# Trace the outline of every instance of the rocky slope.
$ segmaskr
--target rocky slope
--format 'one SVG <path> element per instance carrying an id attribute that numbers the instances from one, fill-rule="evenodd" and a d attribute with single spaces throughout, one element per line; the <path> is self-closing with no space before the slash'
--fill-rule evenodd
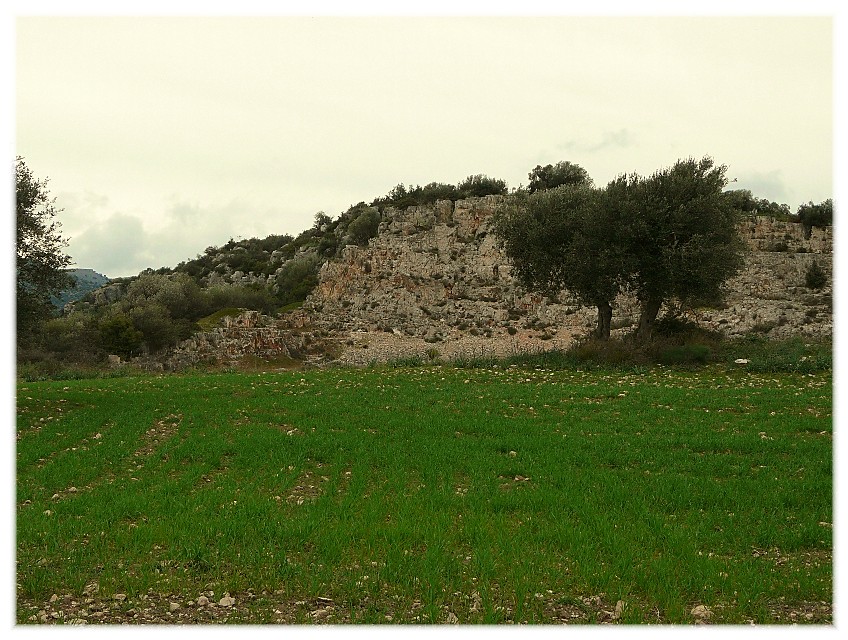
<path id="1" fill-rule="evenodd" d="M 595 326 L 595 310 L 574 304 L 565 293 L 553 300 L 521 289 L 513 278 L 507 258 L 499 248 L 491 228 L 493 213 L 506 202 L 509 196 L 490 196 L 398 210 L 390 207 L 382 212 L 378 235 L 365 247 L 349 246 L 320 269 L 318 286 L 299 311 L 274 320 L 254 313 L 249 318 L 186 341 L 175 351 L 173 363 L 214 357 L 216 353 L 235 360 L 247 354 L 282 354 L 298 358 L 324 351 L 343 362 L 359 364 L 415 355 L 453 357 L 508 354 L 521 351 L 567 347 L 573 339 Z M 705 327 L 736 335 L 754 330 L 775 338 L 797 335 L 819 336 L 832 335 L 832 229 L 814 229 L 807 239 L 801 225 L 762 218 L 747 219 L 739 229 L 750 248 L 744 271 L 731 281 L 724 309 L 691 309 L 686 315 Z M 613 333 L 629 331 L 639 314 L 635 300 L 621 295 L 614 304 Z M 805 287 L 805 272 L 815 259 L 827 275 L 828 283 L 818 291 Z"/>

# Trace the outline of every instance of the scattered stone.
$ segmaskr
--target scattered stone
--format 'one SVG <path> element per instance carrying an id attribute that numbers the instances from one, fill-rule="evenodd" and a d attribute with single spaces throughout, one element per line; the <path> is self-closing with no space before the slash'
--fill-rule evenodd
<path id="1" fill-rule="evenodd" d="M 127 599 L 127 595 L 123 593 L 118 593 L 113 596 L 114 601 L 115 600 L 121 602 L 125 601 Z"/>
<path id="2" fill-rule="evenodd" d="M 220 599 L 218 605 L 225 607 L 229 607 L 235 605 L 235 599 L 229 596 L 230 595 L 226 595 Z"/>
<path id="3" fill-rule="evenodd" d="M 704 605 L 696 605 L 691 611 L 691 615 L 700 621 L 704 621 L 708 620 L 713 616 L 712 612 L 709 608 Z"/>
<path id="4" fill-rule="evenodd" d="M 625 602 L 622 600 L 618 600 L 615 607 L 612 617 L 613 620 L 618 620 L 621 616 L 625 608 Z"/>
<path id="5" fill-rule="evenodd" d="M 197 599 L 196 603 L 198 607 L 207 606 L 209 603 L 209 599 L 205 596 L 201 596 Z"/>
<path id="6" fill-rule="evenodd" d="M 474 591 L 471 596 L 472 600 L 472 605 L 469 612 L 475 613 L 480 611 L 482 607 L 482 599 L 478 591 Z"/>
<path id="7" fill-rule="evenodd" d="M 50 603 L 54 603 L 59 600 L 59 599 L 58 595 L 54 593 L 50 598 L 49 601 Z"/>
<path id="8" fill-rule="evenodd" d="M 747 359 L 739 358 L 734 361 L 736 365 L 737 364 L 745 365 L 749 363 L 749 360 Z"/>
<path id="9" fill-rule="evenodd" d="M 180 604 L 176 602 L 170 602 L 169 607 L 170 612 L 174 612 L 181 608 Z"/>
<path id="10" fill-rule="evenodd" d="M 320 608 L 311 612 L 309 615 L 315 620 L 319 620 L 329 616 L 330 612 L 330 607 Z"/>
<path id="11" fill-rule="evenodd" d="M 84 595 L 91 595 L 95 594 L 99 592 L 99 584 L 95 582 L 90 583 L 84 587 L 83 592 Z"/>
<path id="12" fill-rule="evenodd" d="M 446 618 L 446 623 L 451 624 L 458 624 L 459 622 L 457 616 L 451 611 L 449 611 Z"/>

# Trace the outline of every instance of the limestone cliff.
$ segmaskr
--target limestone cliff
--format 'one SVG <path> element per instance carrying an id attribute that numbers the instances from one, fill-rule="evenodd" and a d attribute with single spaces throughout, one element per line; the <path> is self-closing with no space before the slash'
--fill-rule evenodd
<path id="1" fill-rule="evenodd" d="M 575 304 L 565 292 L 553 299 L 522 290 L 512 276 L 512 270 L 491 229 L 493 214 L 510 196 L 491 196 L 399 209 L 383 210 L 378 235 L 365 247 L 349 246 L 321 268 L 317 287 L 298 312 L 274 320 L 253 315 L 247 327 L 232 323 L 217 333 L 197 336 L 177 349 L 181 358 L 211 350 L 225 342 L 232 357 L 252 353 L 317 353 L 320 348 L 329 349 L 344 362 L 359 363 L 436 352 L 445 357 L 464 355 L 503 355 L 529 349 L 563 348 L 595 325 L 595 310 Z M 735 335 L 754 330 L 778 339 L 791 335 L 823 336 L 832 334 L 832 229 L 814 229 L 807 239 L 800 224 L 757 218 L 745 220 L 739 230 L 749 246 L 745 269 L 729 283 L 729 291 L 724 308 L 687 310 L 687 315 L 703 326 Z M 628 331 L 639 315 L 636 300 L 622 294 L 614 303 L 613 334 Z M 805 272 L 815 259 L 829 277 L 825 288 L 813 292 L 805 286 Z M 309 335 L 310 345 L 303 344 L 303 335 Z"/>
<path id="2" fill-rule="evenodd" d="M 491 229 L 492 214 L 508 197 L 492 196 L 455 202 L 439 202 L 433 206 L 384 211 L 379 235 L 365 248 L 347 247 L 338 260 L 323 265 L 318 286 L 305 308 L 331 320 L 335 329 L 387 330 L 437 340 L 450 328 L 460 327 L 495 334 L 532 326 L 552 332 L 581 330 L 594 324 L 594 311 L 571 303 L 565 291 L 555 301 L 520 289 L 513 277 L 507 258 L 498 247 Z M 739 230 L 750 248 L 744 271 L 730 282 L 726 309 L 696 309 L 691 316 L 701 324 L 733 334 L 746 332 L 757 326 L 774 325 L 769 334 L 778 337 L 796 333 L 816 335 L 831 334 L 830 285 L 815 293 L 803 286 L 806 270 L 814 258 L 831 278 L 832 268 L 832 229 L 813 229 L 810 238 L 805 238 L 801 225 L 758 218 L 744 221 Z M 636 300 L 621 295 L 615 304 L 614 322 L 620 328 L 636 321 Z"/>

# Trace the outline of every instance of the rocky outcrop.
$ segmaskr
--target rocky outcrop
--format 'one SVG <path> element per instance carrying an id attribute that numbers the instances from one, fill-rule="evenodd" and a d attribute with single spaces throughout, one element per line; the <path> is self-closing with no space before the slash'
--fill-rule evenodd
<path id="1" fill-rule="evenodd" d="M 183 343 L 173 355 L 171 366 L 204 358 L 239 360 L 247 355 L 300 359 L 328 352 L 345 362 L 357 364 L 416 355 L 429 357 L 502 356 L 521 351 L 568 347 L 575 337 L 594 327 L 597 311 L 574 303 L 565 292 L 553 299 L 523 290 L 513 277 L 509 262 L 498 246 L 491 227 L 493 215 L 510 196 L 489 196 L 425 206 L 383 210 L 378 234 L 366 247 L 346 246 L 339 257 L 322 265 L 317 287 L 298 312 L 274 320 L 252 312 Z M 801 225 L 759 217 L 744 220 L 739 230 L 749 247 L 745 269 L 729 283 L 726 301 L 721 309 L 687 309 L 684 315 L 704 326 L 732 336 L 756 330 L 775 339 L 792 335 L 823 336 L 832 334 L 832 229 L 814 229 L 807 238 Z M 633 298 L 622 294 L 614 303 L 613 335 L 629 331 L 638 319 L 638 305 Z M 806 271 L 815 259 L 827 275 L 828 285 L 816 292 L 805 287 Z"/>
<path id="2" fill-rule="evenodd" d="M 568 340 L 594 325 L 596 311 L 573 303 L 565 291 L 554 300 L 521 289 L 513 277 L 507 258 L 499 248 L 491 228 L 492 216 L 508 197 L 492 196 L 455 202 L 438 202 L 434 206 L 384 211 L 379 234 L 365 248 L 348 246 L 337 260 L 323 265 L 317 289 L 303 307 L 336 331 L 387 332 L 406 337 L 416 337 L 435 344 L 464 333 L 497 339 L 530 334 L 550 339 L 556 336 Z M 730 282 L 725 308 L 688 310 L 686 314 L 704 326 L 732 335 L 758 330 L 778 338 L 791 334 L 828 335 L 832 333 L 831 285 L 817 292 L 805 288 L 805 273 L 815 259 L 832 281 L 832 229 L 814 229 L 808 239 L 801 225 L 761 218 L 746 219 L 739 229 L 750 248 L 744 271 Z M 614 328 L 624 332 L 636 321 L 638 310 L 636 300 L 623 294 L 615 302 Z"/>
<path id="3" fill-rule="evenodd" d="M 240 315 L 225 317 L 219 326 L 210 331 L 201 332 L 182 342 L 168 356 L 164 364 L 166 369 L 177 370 L 200 363 L 215 364 L 230 364 L 242 362 L 247 358 L 254 358 L 279 368 L 286 368 L 306 361 L 318 364 L 332 358 L 338 354 L 337 339 L 332 338 L 325 330 L 312 326 L 305 314 L 295 312 L 280 318 L 273 318 L 255 311 L 246 311 Z"/>

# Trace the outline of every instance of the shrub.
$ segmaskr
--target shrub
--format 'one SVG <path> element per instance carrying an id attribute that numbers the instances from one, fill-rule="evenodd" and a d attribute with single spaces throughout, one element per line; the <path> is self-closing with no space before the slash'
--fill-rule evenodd
<path id="1" fill-rule="evenodd" d="M 506 182 L 502 180 L 489 177 L 482 174 L 479 174 L 470 176 L 456 186 L 459 197 L 463 198 L 474 197 L 479 197 L 489 195 L 506 195 L 508 191 Z"/>
<path id="2" fill-rule="evenodd" d="M 322 262 L 318 255 L 308 253 L 286 262 L 276 280 L 279 302 L 283 305 L 305 300 L 317 284 L 318 280 L 317 274 Z"/>
<path id="3" fill-rule="evenodd" d="M 99 327 L 100 341 L 103 348 L 108 352 L 126 358 L 137 354 L 144 340 L 144 334 L 136 328 L 130 318 L 121 312 L 101 322 Z"/>
<path id="4" fill-rule="evenodd" d="M 823 288 L 827 282 L 827 275 L 815 259 L 813 260 L 806 271 L 805 278 L 805 284 L 807 288 L 817 290 Z"/>
<path id="5" fill-rule="evenodd" d="M 380 221 L 380 213 L 375 209 L 365 209 L 356 218 L 349 223 L 347 230 L 352 243 L 362 246 L 367 245 L 368 240 L 376 236 L 377 234 Z"/>

